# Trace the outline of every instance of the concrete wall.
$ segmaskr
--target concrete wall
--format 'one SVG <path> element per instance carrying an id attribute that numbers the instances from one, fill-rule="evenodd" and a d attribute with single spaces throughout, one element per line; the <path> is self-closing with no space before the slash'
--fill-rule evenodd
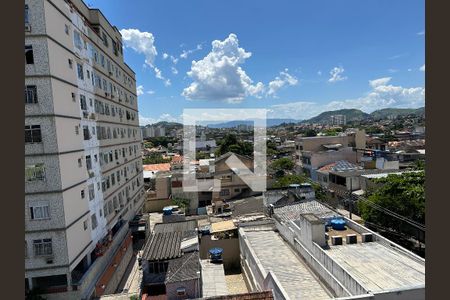
<path id="1" fill-rule="evenodd" d="M 240 258 L 239 239 L 235 238 L 216 240 L 211 240 L 211 235 L 206 235 L 201 237 L 200 244 L 200 259 L 208 259 L 208 250 L 215 247 L 219 247 L 224 250 L 223 255 L 223 262 L 225 270 L 227 270 L 235 268 L 239 268 L 240 264 Z"/>
<path id="2" fill-rule="evenodd" d="M 147 196 L 144 205 L 144 212 L 162 212 L 163 208 L 172 204 L 172 201 L 169 199 L 157 199 L 151 200 L 153 199 L 148 199 L 148 197 Z"/>

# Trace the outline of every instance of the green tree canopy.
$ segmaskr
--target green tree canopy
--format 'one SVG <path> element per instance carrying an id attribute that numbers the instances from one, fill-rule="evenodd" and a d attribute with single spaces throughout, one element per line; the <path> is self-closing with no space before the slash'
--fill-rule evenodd
<path id="1" fill-rule="evenodd" d="M 254 155 L 253 154 L 253 146 L 252 144 L 248 142 L 240 141 L 237 139 L 236 135 L 232 134 L 228 134 L 219 142 L 219 146 L 217 149 L 215 154 L 218 156 L 222 155 L 228 152 L 232 152 L 238 154 L 250 156 Z"/>
<path id="2" fill-rule="evenodd" d="M 273 169 L 277 171 L 278 170 L 292 170 L 294 167 L 294 162 L 289 158 L 281 158 L 276 160 L 269 166 Z"/>
<path id="3" fill-rule="evenodd" d="M 398 229 L 401 225 L 401 221 L 379 210 L 375 209 L 371 203 L 373 203 L 419 223 L 425 224 L 425 172 L 406 173 L 398 175 L 392 174 L 385 178 L 378 179 L 374 182 L 382 186 L 369 193 L 367 199 L 371 202 L 363 201 L 358 202 L 358 207 L 360 211 L 362 218 L 367 221 L 389 228 Z"/>

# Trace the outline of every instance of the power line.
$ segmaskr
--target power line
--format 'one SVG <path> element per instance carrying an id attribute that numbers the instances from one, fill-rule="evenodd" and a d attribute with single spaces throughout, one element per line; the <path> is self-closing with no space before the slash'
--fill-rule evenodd
<path id="1" fill-rule="evenodd" d="M 361 196 L 355 196 L 357 195 L 353 196 L 357 198 L 357 199 L 366 203 L 373 208 L 379 211 L 396 218 L 407 223 L 416 228 L 420 230 L 425 231 L 425 225 L 422 224 L 408 218 L 392 211 L 377 204 Z"/>

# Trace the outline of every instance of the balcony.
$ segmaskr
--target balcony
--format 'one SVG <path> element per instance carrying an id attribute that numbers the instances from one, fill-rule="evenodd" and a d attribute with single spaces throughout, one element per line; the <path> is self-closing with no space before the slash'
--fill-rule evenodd
<path id="1" fill-rule="evenodd" d="M 73 279 L 72 286 L 73 290 L 79 291 L 80 299 L 89 296 L 93 292 L 96 287 L 96 285 L 105 271 L 109 266 L 115 256 L 120 249 L 123 243 L 130 234 L 129 226 L 127 222 L 123 222 L 121 225 L 113 235 L 112 239 L 103 254 L 97 258 L 81 277 L 76 282 L 74 277 Z"/>

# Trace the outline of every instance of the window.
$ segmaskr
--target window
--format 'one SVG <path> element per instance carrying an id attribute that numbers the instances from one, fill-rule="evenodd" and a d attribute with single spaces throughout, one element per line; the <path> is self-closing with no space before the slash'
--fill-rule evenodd
<path id="1" fill-rule="evenodd" d="M 82 161 L 80 157 L 78 160 L 78 166 L 81 167 L 82 167 Z"/>
<path id="2" fill-rule="evenodd" d="M 65 25 L 65 32 L 68 36 L 69 34 L 69 27 L 66 23 Z"/>
<path id="3" fill-rule="evenodd" d="M 39 239 L 37 240 L 33 240 L 34 255 L 37 256 L 53 255 L 52 248 L 52 239 Z"/>
<path id="4" fill-rule="evenodd" d="M 26 181 L 32 181 L 45 180 L 45 168 L 43 163 L 38 163 L 40 164 L 31 165 L 27 165 L 25 168 L 25 175 Z"/>
<path id="5" fill-rule="evenodd" d="M 91 170 L 92 168 L 92 162 L 91 157 L 92 156 L 88 155 L 86 157 L 86 166 L 87 170 Z"/>
<path id="6" fill-rule="evenodd" d="M 25 56 L 26 64 L 34 64 L 34 60 L 33 49 L 31 45 L 25 45 Z"/>
<path id="7" fill-rule="evenodd" d="M 25 5 L 25 24 L 29 24 L 29 9 L 28 5 Z"/>
<path id="8" fill-rule="evenodd" d="M 104 205 L 103 212 L 104 210 L 104 216 L 106 217 L 108 214 L 108 206 L 106 202 Z M 100 215 L 101 217 L 101 214 Z"/>
<path id="9" fill-rule="evenodd" d="M 69 68 L 72 69 L 73 67 L 73 63 L 72 59 L 68 59 Z"/>
<path id="10" fill-rule="evenodd" d="M 220 191 L 220 196 L 228 196 L 229 194 L 229 189 L 224 189 Z"/>
<path id="11" fill-rule="evenodd" d="M 78 77 L 79 79 L 84 80 L 83 67 L 81 64 L 77 63 L 77 67 Z"/>
<path id="12" fill-rule="evenodd" d="M 88 188 L 89 192 L 89 200 L 93 200 L 95 197 L 95 195 L 94 184 L 90 184 Z"/>
<path id="13" fill-rule="evenodd" d="M 37 87 L 34 85 L 27 85 L 25 88 L 25 103 L 28 104 L 38 103 L 37 94 Z"/>
<path id="14" fill-rule="evenodd" d="M 177 291 L 177 296 L 184 296 L 186 295 L 186 291 L 184 287 L 179 287 L 181 288 L 177 288 L 176 293 Z"/>
<path id="15" fill-rule="evenodd" d="M 87 78 L 90 79 L 90 74 L 89 70 L 86 70 Z"/>
<path id="16" fill-rule="evenodd" d="M 113 174 L 115 173 L 111 174 L 111 184 L 114 185 L 115 185 L 115 174 Z"/>
<path id="17" fill-rule="evenodd" d="M 75 93 L 72 92 L 71 94 L 73 102 L 77 101 L 76 100 L 76 96 Z"/>
<path id="18" fill-rule="evenodd" d="M 102 67 L 105 67 L 105 58 L 103 54 L 100 54 L 100 59 Z"/>
<path id="19" fill-rule="evenodd" d="M 97 217 L 96 219 L 96 214 L 92 214 L 94 215 L 91 215 L 91 222 L 92 230 L 93 230 L 98 226 Z"/>
<path id="20" fill-rule="evenodd" d="M 27 241 L 25 241 L 25 255 L 26 259 L 28 256 L 28 252 Z"/>
<path id="21" fill-rule="evenodd" d="M 88 126 L 83 126 L 83 134 L 84 140 L 89 140 L 91 138 L 89 128 Z"/>
<path id="22" fill-rule="evenodd" d="M 74 30 L 74 41 L 75 47 L 81 50 L 82 48 L 82 44 L 81 37 L 78 31 Z"/>
<path id="23" fill-rule="evenodd" d="M 107 48 L 108 46 L 108 40 L 106 35 L 105 32 L 102 32 L 102 37 L 103 43 Z"/>
<path id="24" fill-rule="evenodd" d="M 83 222 L 83 226 L 84 230 L 87 230 L 88 226 L 88 220 L 86 220 Z"/>
<path id="25" fill-rule="evenodd" d="M 80 95 L 80 106 L 82 110 L 87 110 L 87 108 L 86 97 L 84 95 Z"/>
<path id="26" fill-rule="evenodd" d="M 30 219 L 33 220 L 37 220 L 50 219 L 49 206 L 49 204 L 47 203 L 38 203 L 40 204 L 35 204 L 31 206 L 30 207 Z"/>
<path id="27" fill-rule="evenodd" d="M 79 133 L 79 126 L 75 126 L 75 132 L 77 136 Z"/>
<path id="28" fill-rule="evenodd" d="M 42 142 L 41 127 L 40 125 L 25 125 L 25 143 L 40 143 Z"/>
<path id="29" fill-rule="evenodd" d="M 86 198 L 85 197 L 85 193 L 84 189 L 80 191 L 82 192 L 80 194 L 82 199 Z"/>

